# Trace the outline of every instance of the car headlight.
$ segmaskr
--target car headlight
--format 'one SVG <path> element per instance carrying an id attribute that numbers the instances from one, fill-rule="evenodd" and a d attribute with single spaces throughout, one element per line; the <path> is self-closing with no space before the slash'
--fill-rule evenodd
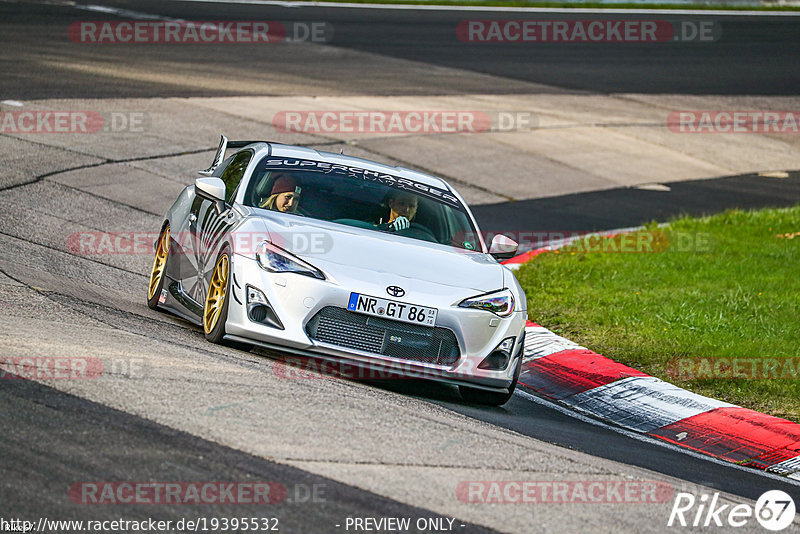
<path id="1" fill-rule="evenodd" d="M 288 252 L 267 241 L 263 241 L 258 246 L 256 250 L 256 260 L 261 268 L 270 272 L 281 273 L 294 273 L 325 280 L 325 276 L 318 269 L 306 262 L 292 255 Z"/>
<path id="2" fill-rule="evenodd" d="M 489 311 L 501 317 L 507 317 L 513 312 L 515 307 L 514 298 L 510 290 L 504 288 L 503 290 L 466 299 L 459 303 L 459 307 L 466 308 L 474 308 Z"/>

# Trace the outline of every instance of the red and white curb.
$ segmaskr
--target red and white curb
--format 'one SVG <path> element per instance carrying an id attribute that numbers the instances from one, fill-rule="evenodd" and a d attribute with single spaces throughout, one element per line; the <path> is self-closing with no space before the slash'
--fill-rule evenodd
<path id="1" fill-rule="evenodd" d="M 609 359 L 562 337 L 529 320 L 527 325 L 523 360 L 519 383 L 523 388 L 575 411 L 621 427 L 723 460 L 800 480 L 800 425 L 792 422 L 693 393 Z"/>

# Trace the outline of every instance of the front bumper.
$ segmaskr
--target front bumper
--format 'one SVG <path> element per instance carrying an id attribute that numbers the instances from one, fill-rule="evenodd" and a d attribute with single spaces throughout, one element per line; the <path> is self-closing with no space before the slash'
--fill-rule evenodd
<path id="1" fill-rule="evenodd" d="M 383 295 L 386 287 L 397 282 L 397 275 L 371 273 L 371 277 L 339 275 L 339 279 L 322 280 L 292 273 L 270 273 L 260 268 L 255 260 L 246 256 L 236 255 L 232 263 L 233 282 L 226 329 L 228 339 L 252 343 L 271 349 L 385 370 L 404 376 L 437 380 L 492 390 L 506 390 L 513 381 L 516 362 L 521 353 L 521 341 L 527 316 L 525 311 L 514 312 L 509 317 L 501 318 L 487 311 L 459 308 L 457 302 L 474 295 L 472 290 L 457 290 L 437 284 L 406 280 L 403 285 L 408 287 L 405 297 L 397 300 L 438 309 L 436 329 L 451 331 L 458 348 L 457 356 L 450 358 L 419 358 L 411 359 L 402 357 L 402 351 L 393 350 L 392 355 L 382 354 L 366 345 L 364 351 L 311 338 L 309 323 L 325 309 L 340 308 L 346 314 L 355 314 L 346 310 L 351 291 L 376 296 Z M 248 315 L 246 289 L 249 285 L 261 291 L 280 322 L 280 328 L 253 321 Z M 479 369 L 479 364 L 507 337 L 515 340 L 508 365 L 501 370 Z M 342 328 L 353 328 L 343 323 Z"/>

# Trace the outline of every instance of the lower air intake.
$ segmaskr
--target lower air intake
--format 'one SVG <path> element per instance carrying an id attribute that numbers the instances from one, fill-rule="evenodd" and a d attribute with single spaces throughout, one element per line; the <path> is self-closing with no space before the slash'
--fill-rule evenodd
<path id="1" fill-rule="evenodd" d="M 454 333 L 449 329 L 438 327 L 427 327 L 354 313 L 343 308 L 330 306 L 322 309 L 307 324 L 306 331 L 312 339 L 347 349 L 353 349 L 406 360 L 445 366 L 451 366 L 458 361 L 461 353 Z"/>

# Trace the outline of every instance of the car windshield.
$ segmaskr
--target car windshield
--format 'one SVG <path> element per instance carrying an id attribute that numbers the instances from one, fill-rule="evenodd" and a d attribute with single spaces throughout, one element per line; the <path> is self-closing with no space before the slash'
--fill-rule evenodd
<path id="1" fill-rule="evenodd" d="M 461 201 L 447 190 L 411 180 L 366 169 L 311 160 L 267 156 L 259 162 L 245 193 L 244 204 L 381 232 L 388 232 L 409 238 L 452 246 L 467 250 L 481 250 L 478 235 Z M 406 221 L 397 219 L 404 216 Z"/>

